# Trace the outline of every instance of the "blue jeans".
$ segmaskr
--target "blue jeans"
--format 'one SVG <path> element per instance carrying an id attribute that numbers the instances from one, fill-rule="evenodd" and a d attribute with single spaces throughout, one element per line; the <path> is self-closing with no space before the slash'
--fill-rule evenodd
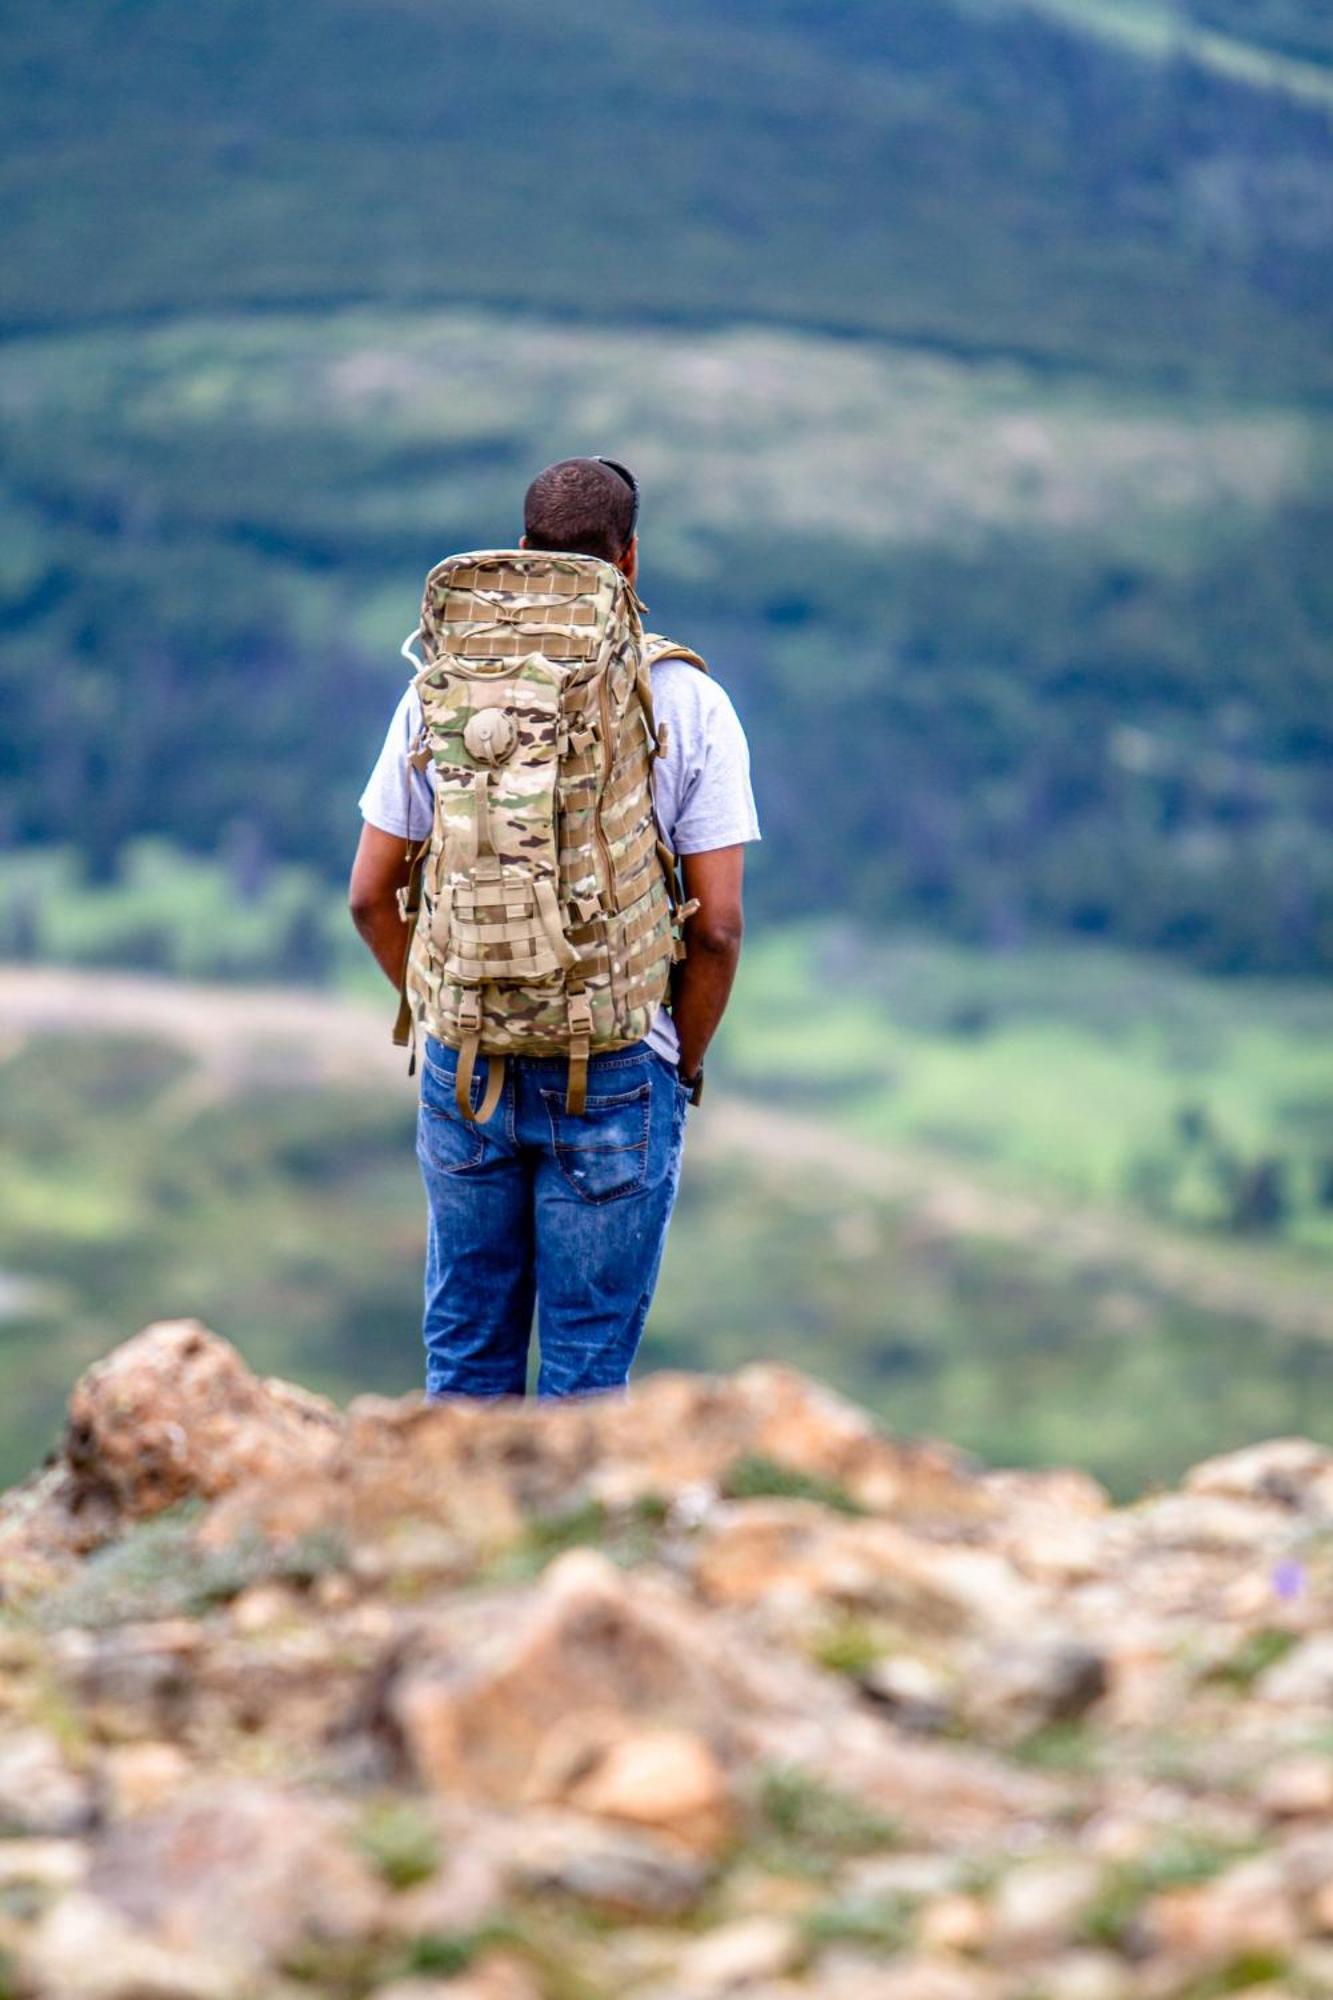
<path id="1" fill-rule="evenodd" d="M 417 1149 L 429 1206 L 424 1322 L 426 1397 L 523 1395 L 535 1303 L 540 1346 L 539 1398 L 625 1389 L 655 1286 L 677 1188 L 689 1095 L 676 1068 L 644 1042 L 590 1057 L 585 1112 L 575 1117 L 566 1112 L 567 1061 L 563 1058 L 510 1057 L 500 1103 L 484 1126 L 463 1119 L 455 1102 L 457 1052 L 427 1035 L 423 1051 Z M 472 1086 L 472 1105 L 479 1106 L 489 1065 L 479 1058 Z"/>

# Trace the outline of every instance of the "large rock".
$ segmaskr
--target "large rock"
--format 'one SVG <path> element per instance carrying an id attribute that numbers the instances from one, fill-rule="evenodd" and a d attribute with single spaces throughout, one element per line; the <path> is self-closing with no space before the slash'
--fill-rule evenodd
<path id="1" fill-rule="evenodd" d="M 885 1519 L 848 1519 L 812 1501 L 775 1499 L 742 1502 L 714 1510 L 696 1541 L 691 1573 L 698 1590 L 713 1604 L 749 1604 L 778 1593 L 797 1594 L 846 1608 L 881 1613 L 922 1633 L 956 1634 L 974 1625 L 1020 1628 L 1033 1620 L 1035 1592 L 999 1555 L 983 1550 L 942 1546 Z"/>
<path id="2" fill-rule="evenodd" d="M 969 1964 L 956 1958 L 912 1952 L 883 1965 L 854 1952 L 829 1953 L 821 1966 L 816 1990 L 820 2000 L 1006 2000 L 1006 1992 L 997 1973 L 983 1966 Z"/>
<path id="3" fill-rule="evenodd" d="M 451 1978 L 406 1978 L 375 1989 L 372 2000 L 544 2000 L 543 1990 L 532 1970 L 512 1952 L 494 1952 L 486 1954 L 464 1974 Z"/>
<path id="4" fill-rule="evenodd" d="M 191 1496 L 210 1500 L 251 1479 L 320 1462 L 338 1441 L 340 1418 L 333 1404 L 291 1384 L 255 1377 L 234 1348 L 193 1320 L 156 1323 L 94 1365 L 77 1382 L 70 1398 L 63 1443 L 67 1504 L 74 1513 L 86 1506 L 107 1509 L 120 1520 L 148 1516 Z"/>
<path id="5" fill-rule="evenodd" d="M 1070 1722 L 1080 1717 L 1106 1694 L 1109 1682 L 1106 1662 L 1101 1654 L 1081 1639 L 1056 1631 L 1015 1638 L 973 1652 L 960 1706 L 965 1719 L 990 1740 L 1009 1743 L 1050 1724 Z"/>
<path id="6" fill-rule="evenodd" d="M 683 1949 L 673 1982 L 696 2000 L 751 1990 L 757 1981 L 774 1978 L 799 1968 L 805 1951 L 798 1927 L 790 1921 L 771 1916 L 757 1916 L 722 1925 Z"/>
<path id="7" fill-rule="evenodd" d="M 1052 1804 L 1053 1786 L 1042 1774 L 1012 1769 L 966 1744 L 926 1745 L 904 1740 L 843 1681 L 795 1658 L 774 1657 L 718 1614 L 706 1614 L 666 1580 L 620 1570 L 599 1552 L 577 1549 L 552 1563 L 535 1594 L 477 1603 L 426 1626 L 385 1687 L 386 1722 L 401 1735 L 416 1774 L 445 1794 L 514 1805 L 550 1798 L 553 1778 L 584 1747 L 604 1758 L 617 1742 L 629 1743 L 615 1786 L 601 1791 L 594 1761 L 581 1803 L 626 1818 L 631 1776 L 652 1733 L 664 1730 L 691 1744 L 691 1782 L 671 1804 L 715 1818 L 712 1798 L 697 1782 L 705 1759 L 736 1785 L 761 1765 L 789 1763 L 914 1825 L 967 1833 Z M 665 1829 L 680 1840 L 688 1817 Z"/>
<path id="8" fill-rule="evenodd" d="M 616 1507 L 647 1495 L 716 1491 L 739 1462 L 760 1460 L 837 1487 L 865 1509 L 930 1524 L 982 1522 L 998 1512 L 979 1465 L 940 1441 L 893 1439 L 864 1412 L 791 1369 L 763 1363 L 726 1377 L 664 1372 L 644 1378 L 625 1398 L 578 1399 L 538 1407 L 535 1401 L 357 1397 L 345 1413 L 287 1383 L 254 1377 L 231 1346 L 192 1321 L 152 1326 L 87 1371 L 71 1397 L 58 1478 L 28 1502 L 21 1531 L 0 1512 L 0 1548 L 38 1565 L 45 1552 L 33 1527 L 59 1516 L 64 1542 L 89 1546 L 127 1519 L 147 1515 L 193 1494 L 217 1503 L 200 1531 L 204 1546 L 224 1548 L 248 1530 L 276 1544 L 334 1526 L 359 1550 L 365 1576 L 394 1557 L 386 1538 L 403 1530 L 420 1545 L 423 1523 L 433 1527 L 427 1565 L 447 1579 L 464 1577 L 473 1560 L 510 1542 L 530 1517 L 597 1501 Z"/>
<path id="9" fill-rule="evenodd" d="M 1300 1928 L 1279 1855 L 1261 1855 L 1237 1863 L 1204 1885 L 1167 1890 L 1151 1898 L 1142 1913 L 1143 1932 L 1154 1946 L 1171 1954 L 1187 1968 L 1224 1965 L 1247 1956 L 1285 1958 L 1297 1944 Z"/>
<path id="10" fill-rule="evenodd" d="M 1332 1573 L 1319 1529 L 1332 1454 L 1306 1440 L 1278 1440 L 1198 1466 L 1179 1488 L 1121 1508 L 1078 1472 L 988 1471 L 933 1441 L 902 1440 L 793 1370 L 762 1365 L 730 1376 L 649 1375 L 625 1398 L 493 1404 L 359 1397 L 347 1413 L 252 1373 L 226 1344 L 194 1326 L 160 1326 L 126 1344 L 76 1385 L 63 1454 L 0 1502 L 0 1584 L 20 1615 L 0 1618 L 0 1953 L 25 2000 L 291 2000 L 312 1964 L 393 2000 L 535 2000 L 559 1951 L 571 1985 L 656 1999 L 1009 2000 L 1038 1987 L 1051 2000 L 1161 2000 L 1254 1962 L 1284 1959 L 1290 1984 L 1333 1991 L 1333 1766 L 1316 1731 L 1333 1698 Z M 551 1939 L 481 1952 L 458 1977 L 406 1973 L 417 1940 L 476 1933 L 514 1909 L 550 1911 Z M 205 1561 L 216 1586 L 157 1598 L 116 1584 L 161 1547 Z M 1088 1944 L 1090 1920 L 1128 1870 L 1122 1950 Z M 332 1528 L 332 1567 L 281 1570 L 276 1549 Z M 190 1496 L 206 1504 L 184 1540 L 134 1523 Z M 87 1551 L 119 1535 L 82 1590 L 60 1590 Z"/>
<path id="11" fill-rule="evenodd" d="M 357 1941 L 381 1925 L 385 1891 L 353 1848 L 344 1807 L 249 1779 L 235 1778 L 200 1783 L 167 1804 L 113 1824 L 94 1846 L 88 1886 L 91 1893 L 143 1934 L 176 1951 L 196 1950 L 252 1973 L 261 1972 L 302 1944 Z"/>
<path id="12" fill-rule="evenodd" d="M 716 1755 L 700 1737 L 682 1729 L 649 1728 L 628 1732 L 609 1743 L 562 1788 L 567 1802 L 582 1811 L 652 1830 L 692 1851 L 707 1855 L 723 1850 L 735 1828 L 736 1813 L 728 1781 Z"/>
<path id="13" fill-rule="evenodd" d="M 1192 1492 L 1269 1503 L 1282 1509 L 1319 1514 L 1333 1513 L 1333 1449 L 1305 1436 L 1278 1437 L 1200 1462 L 1186 1474 L 1183 1484 Z"/>
<path id="14" fill-rule="evenodd" d="M 706 1863 L 645 1831 L 591 1820 L 578 1813 L 537 1808 L 515 1816 L 502 1835 L 503 1864 L 508 1882 L 522 1894 L 560 1894 L 603 1911 L 664 1921 L 681 1918 L 695 1905 L 707 1885 L 710 1871 Z"/>
<path id="15" fill-rule="evenodd" d="M 430 1406 L 411 1399 L 357 1398 L 348 1406 L 345 1463 L 370 1477 L 408 1480 L 438 1508 L 450 1500 L 439 1476 L 445 1465 L 466 1492 L 475 1484 L 495 1502 L 501 1488 L 517 1513 L 548 1510 L 587 1496 L 615 1504 L 701 1485 L 716 1487 L 740 1460 L 764 1460 L 839 1487 L 861 1506 L 907 1519 L 980 1522 L 996 1512 L 978 1462 L 937 1439 L 894 1439 L 864 1411 L 790 1367 L 763 1363 L 723 1376 L 660 1370 L 637 1381 L 624 1398 L 577 1399 L 541 1407 L 514 1398 L 489 1406 L 460 1399 Z"/>
<path id="16" fill-rule="evenodd" d="M 1087 1856 L 1072 1854 L 1064 1857 L 1035 1859 L 1010 1870 L 1001 1878 L 992 1903 L 990 1945 L 1005 1960 L 1029 1966 L 1075 1942 L 1080 1922 L 1098 1895 L 1101 1873 L 1097 1863 Z"/>
<path id="17" fill-rule="evenodd" d="M 1257 1688 L 1266 1700 L 1284 1708 L 1314 1707 L 1324 1709 L 1333 1704 L 1333 1632 L 1323 1631 L 1305 1638 L 1288 1653 L 1266 1669 L 1258 1678 Z"/>
<path id="18" fill-rule="evenodd" d="M 419 1652 L 388 1691 L 389 1711 L 422 1778 L 439 1789 L 495 1803 L 517 1803 L 549 1796 L 550 1774 L 562 1761 L 559 1739 L 576 1717 L 599 1720 L 604 1745 L 639 1724 L 681 1731 L 722 1767 L 735 1762 L 744 1747 L 730 1699 L 743 1687 L 743 1670 L 725 1671 L 706 1621 L 684 1601 L 628 1576 L 597 1551 L 576 1549 L 550 1565 L 536 1594 L 505 1606 L 483 1606 L 472 1619 L 451 1619 Z"/>
<path id="19" fill-rule="evenodd" d="M 25 1944 L 20 1956 L 25 1994 L 36 2000 L 250 2000 L 254 1990 L 239 1954 L 227 1949 L 220 1953 L 166 1944 L 143 1933 L 105 1900 L 77 1889 L 52 1905 Z"/>
<path id="20" fill-rule="evenodd" d="M 92 1788 L 87 1773 L 71 1766 L 52 1733 L 38 1726 L 25 1726 L 0 1739 L 0 1835 L 60 1835 L 81 1831 L 89 1822 L 93 1811 Z"/>

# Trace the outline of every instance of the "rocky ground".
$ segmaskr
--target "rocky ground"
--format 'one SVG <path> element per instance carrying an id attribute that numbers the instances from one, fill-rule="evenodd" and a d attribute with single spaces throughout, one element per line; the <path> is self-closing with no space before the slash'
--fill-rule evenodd
<path id="1" fill-rule="evenodd" d="M 358 1398 L 345 1410 L 248 1370 L 234 1350 L 200 1326 L 154 1326 L 95 1366 L 73 1389 L 61 1451 L 0 1503 L 0 1995 L 32 2000 L 747 2000 L 1201 2000 L 1333 1994 L 1333 1450 L 1291 1437 L 1196 1466 L 1179 1487 L 1118 1508 L 1082 1473 L 991 1470 L 935 1441 L 899 1439 L 790 1369 L 646 1376 L 628 1395 L 545 1407 Z"/>

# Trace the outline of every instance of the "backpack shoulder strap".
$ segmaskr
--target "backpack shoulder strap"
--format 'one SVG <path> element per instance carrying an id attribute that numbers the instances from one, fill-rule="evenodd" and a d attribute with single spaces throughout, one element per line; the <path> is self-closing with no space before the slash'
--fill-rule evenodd
<path id="1" fill-rule="evenodd" d="M 691 649 L 659 634 L 646 632 L 643 636 L 641 657 L 644 666 L 650 669 L 669 659 L 681 658 L 707 675 L 708 671 L 706 663 L 700 655 Z"/>
<path id="2" fill-rule="evenodd" d="M 658 634 L 645 632 L 641 646 L 637 690 L 644 714 L 650 741 L 650 764 L 667 753 L 668 743 L 667 725 L 656 721 L 652 698 L 651 669 L 665 660 L 680 658 L 707 674 L 708 669 L 702 657 L 692 650 Z M 662 865 L 676 934 L 673 946 L 673 959 L 684 957 L 684 945 L 678 926 L 698 908 L 697 901 L 684 899 L 676 874 L 677 857 L 658 833 L 657 852 Z"/>

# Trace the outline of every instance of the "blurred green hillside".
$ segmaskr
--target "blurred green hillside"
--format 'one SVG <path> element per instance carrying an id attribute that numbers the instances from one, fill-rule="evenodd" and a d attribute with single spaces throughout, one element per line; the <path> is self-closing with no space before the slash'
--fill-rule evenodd
<path id="1" fill-rule="evenodd" d="M 749 863 L 750 940 L 641 1365 L 714 1366 L 772 1353 L 843 1385 L 901 1427 L 938 1430 L 994 1459 L 1088 1463 L 1123 1494 L 1228 1444 L 1292 1429 L 1333 1435 L 1333 1019 L 1333 27 L 1307 0 L 794 0 L 499 1 L 482 11 L 450 0 L 213 0 L 55 0 L 5 23 L 0 82 L 0 959 L 100 969 L 0 1026 L 0 1481 L 32 1462 L 77 1368 L 150 1316 L 200 1312 L 266 1367 L 341 1393 L 417 1383 L 421 1223 L 407 1092 L 386 1088 L 385 1020 L 355 1027 L 328 988 L 385 994 L 349 929 L 342 896 L 361 786 L 406 673 L 398 654 L 428 566 L 451 549 L 512 542 L 530 472 L 568 452 L 611 452 L 643 477 L 643 585 L 655 623 L 704 649 L 746 721 L 765 837 Z M 263 996 L 162 985 L 116 1010 L 122 966 L 202 980 L 310 982 L 271 1044 Z"/>
<path id="2" fill-rule="evenodd" d="M 657 1367 L 724 1368 L 779 1356 L 849 1391 L 903 1432 L 934 1430 L 996 1462 L 1085 1464 L 1126 1497 L 1210 1451 L 1288 1431 L 1333 1435 L 1333 996 L 1292 983 L 1204 982 L 1111 955 L 1065 951 L 1017 964 L 909 938 L 877 946 L 835 932 L 773 937 L 748 953 L 702 1107 L 692 1115 L 682 1196 L 635 1378 Z M 252 1365 L 344 1396 L 419 1387 L 424 1201 L 413 1156 L 413 1090 L 388 1039 L 388 988 L 370 1011 L 297 989 L 216 989 L 54 972 L 0 976 L 0 1485 L 25 1473 L 52 1438 L 77 1371 L 150 1318 L 196 1313 L 240 1345 Z M 792 1006 L 825 977 L 840 994 L 816 1043 Z"/>
<path id="3" fill-rule="evenodd" d="M 1206 968 L 1301 973 L 1333 965 L 1330 372 L 1333 353 L 1333 69 L 1319 15 L 1287 3 L 871 0 L 536 6 L 225 4 L 189 11 L 157 0 L 62 0 L 9 25 L 3 53 L 0 200 L 7 240 L 0 347 L 0 840 L 27 853 L 72 846 L 100 896 L 132 873 L 145 835 L 224 860 L 238 904 L 261 902 L 283 868 L 339 880 L 355 835 L 355 798 L 401 680 L 396 653 L 428 564 L 449 548 L 512 540 L 520 491 L 534 465 L 567 450 L 611 450 L 644 474 L 645 589 L 655 617 L 709 651 L 751 730 L 766 839 L 754 871 L 754 910 L 920 924 L 993 945 L 1070 932 L 1171 953 Z M 140 962 L 172 965 L 172 946 L 19 899 L 0 913 L 0 950 L 47 950 L 51 927 L 102 936 Z M 321 970 L 309 923 L 281 962 Z"/>
<path id="4" fill-rule="evenodd" d="M 1326 105 L 1293 92 L 1262 56 L 1290 46 L 1293 8 L 1202 4 L 1197 16 L 1250 48 L 1249 71 L 1231 76 L 1186 13 L 1138 4 L 1039 7 L 932 0 L 847 0 L 835 9 L 806 0 L 649 0 L 630 11 L 587 0 L 554 11 L 531 0 L 498 0 L 483 11 L 432 0 L 301 0 L 277 11 L 248 0 L 183 11 L 168 0 L 57 0 L 11 25 L 5 50 L 11 317 L 21 325 L 299 301 L 479 299 L 639 319 L 759 316 L 894 335 L 967 353 L 1020 352 L 1053 364 L 1285 389 L 1329 386 L 1330 275 L 1318 265 L 1329 149 Z M 1296 37 L 1307 60 L 1328 61 L 1327 36 Z M 1108 15 L 1133 32 L 1106 36 Z"/>

